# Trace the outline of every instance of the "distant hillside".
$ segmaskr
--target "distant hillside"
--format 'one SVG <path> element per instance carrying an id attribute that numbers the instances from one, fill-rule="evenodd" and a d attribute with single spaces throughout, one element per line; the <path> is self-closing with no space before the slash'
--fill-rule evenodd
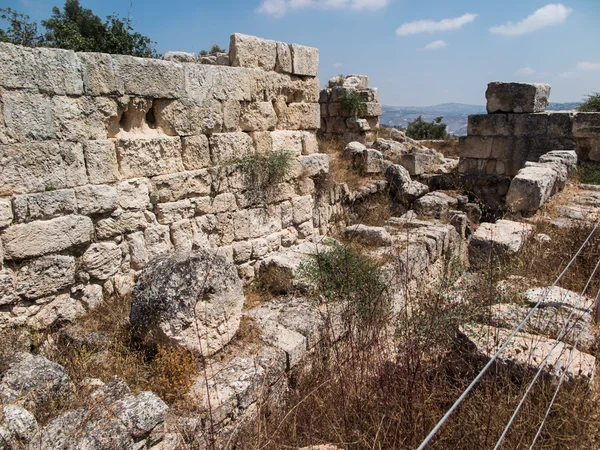
<path id="1" fill-rule="evenodd" d="M 466 135 L 468 115 L 477 114 L 486 114 L 485 106 L 454 103 L 446 103 L 438 105 L 422 107 L 402 106 L 382 106 L 383 112 L 380 120 L 383 125 L 406 127 L 409 121 L 415 120 L 420 114 L 425 121 L 433 121 L 436 117 L 443 116 L 443 122 L 447 124 L 449 133 L 456 135 Z M 562 111 L 575 109 L 580 103 L 573 102 L 571 103 L 551 103 L 546 109 L 550 111 Z"/>

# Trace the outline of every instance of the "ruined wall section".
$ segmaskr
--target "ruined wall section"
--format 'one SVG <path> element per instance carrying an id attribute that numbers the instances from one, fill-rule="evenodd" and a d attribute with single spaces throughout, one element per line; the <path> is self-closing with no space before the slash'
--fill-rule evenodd
<path id="1" fill-rule="evenodd" d="M 231 39 L 228 67 L 41 48 L 34 49 L 0 43 L 0 328 L 13 325 L 48 326 L 57 321 L 74 319 L 112 293 L 126 294 L 131 290 L 136 272 L 153 258 L 166 252 L 185 251 L 204 246 L 217 248 L 237 263 L 243 278 L 252 279 L 255 262 L 268 253 L 290 245 L 315 233 L 313 218 L 315 185 L 312 178 L 329 171 L 327 155 L 318 154 L 316 132 L 320 125 L 318 68 L 318 50 L 235 34 Z M 292 174 L 282 183 L 257 195 L 249 188 L 240 169 L 231 160 L 256 152 L 267 153 L 284 149 L 294 154 Z"/>
<path id="2" fill-rule="evenodd" d="M 382 111 L 377 88 L 369 88 L 369 77 L 365 75 L 350 75 L 348 76 L 337 76 L 330 79 L 327 88 L 321 90 L 319 102 L 321 109 L 321 123 L 320 136 L 326 139 L 340 139 L 345 143 L 356 141 L 365 144 L 369 144 L 375 141 Z M 350 95 L 356 95 L 357 99 L 361 101 L 363 106 L 357 111 L 347 106 L 354 102 L 346 102 L 345 98 Z"/>

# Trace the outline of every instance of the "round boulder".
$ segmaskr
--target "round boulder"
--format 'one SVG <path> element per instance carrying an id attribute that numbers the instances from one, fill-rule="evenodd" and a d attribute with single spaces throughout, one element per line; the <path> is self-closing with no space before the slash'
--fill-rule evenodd
<path id="1" fill-rule="evenodd" d="M 172 345 L 185 348 L 204 356 L 212 355 L 226 345 L 233 337 L 239 326 L 244 298 L 242 283 L 234 265 L 224 257 L 206 249 L 189 252 L 172 254 L 156 258 L 146 265 L 140 274 L 133 290 L 130 320 L 137 335 L 150 343 Z"/>

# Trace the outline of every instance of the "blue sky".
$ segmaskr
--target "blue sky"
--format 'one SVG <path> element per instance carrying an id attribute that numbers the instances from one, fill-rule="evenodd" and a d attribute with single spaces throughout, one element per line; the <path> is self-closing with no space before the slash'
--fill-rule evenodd
<path id="1" fill-rule="evenodd" d="M 276 40 L 314 46 L 320 49 L 319 77 L 323 85 L 332 75 L 357 73 L 370 75 L 372 87 L 379 87 L 381 103 L 389 105 L 411 105 L 422 106 L 448 102 L 484 104 L 486 84 L 492 80 L 545 82 L 552 85 L 551 102 L 579 101 L 584 95 L 600 90 L 600 0 L 566 0 L 551 2 L 547 0 L 205 0 L 132 0 L 131 15 L 136 29 L 156 41 L 158 51 L 178 50 L 196 52 L 215 43 L 227 48 L 230 34 L 239 32 Z M 3 5 L 19 10 L 38 20 L 49 17 L 53 5 L 62 6 L 63 0 L 3 0 Z M 103 17 L 111 13 L 128 14 L 130 0 L 80 0 L 81 4 Z"/>

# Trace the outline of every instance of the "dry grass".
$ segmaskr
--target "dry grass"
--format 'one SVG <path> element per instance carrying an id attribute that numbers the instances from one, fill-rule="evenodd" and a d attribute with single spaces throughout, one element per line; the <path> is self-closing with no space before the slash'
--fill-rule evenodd
<path id="1" fill-rule="evenodd" d="M 364 186 L 372 178 L 368 176 L 364 176 L 352 167 L 352 160 L 349 155 L 345 155 L 344 151 L 345 145 L 341 139 L 323 139 L 319 141 L 319 152 L 329 155 L 329 177 L 333 183 L 346 183 L 351 191 L 357 190 Z"/>

